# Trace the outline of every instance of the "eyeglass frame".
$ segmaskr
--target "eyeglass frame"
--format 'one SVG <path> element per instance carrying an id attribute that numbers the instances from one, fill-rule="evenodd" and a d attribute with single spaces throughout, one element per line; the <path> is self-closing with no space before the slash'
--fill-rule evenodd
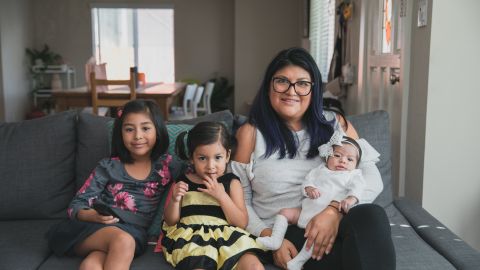
<path id="1" fill-rule="evenodd" d="M 288 92 L 291 87 L 293 86 L 294 92 L 299 96 L 308 96 L 312 91 L 312 87 L 314 86 L 314 82 L 312 82 L 304 80 L 297 81 L 294 83 L 285 78 L 279 77 L 272 77 L 272 87 L 275 92 L 280 93 L 284 93 Z M 302 95 L 297 92 L 296 89 L 295 85 L 300 82 L 307 83 L 311 84 L 310 85 L 310 89 L 308 92 L 308 93 Z M 290 84 L 289 85 L 287 89 L 283 91 L 279 91 L 275 89 L 275 80 L 277 79 L 281 79 L 286 81 Z"/>

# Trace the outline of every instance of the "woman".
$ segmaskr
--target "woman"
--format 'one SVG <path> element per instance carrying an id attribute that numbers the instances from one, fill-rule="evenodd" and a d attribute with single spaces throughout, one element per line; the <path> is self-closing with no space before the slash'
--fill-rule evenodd
<path id="1" fill-rule="evenodd" d="M 347 136 L 357 139 L 359 135 L 351 124 L 322 109 L 322 82 L 320 73 L 315 62 L 308 52 L 300 48 L 290 48 L 279 53 L 268 66 L 260 89 L 256 96 L 251 109 L 248 122 L 237 131 L 238 149 L 232 164 L 233 171 L 241 178 L 249 217 L 248 231 L 257 236 L 270 236 L 275 215 L 283 208 L 300 207 L 302 198 L 301 186 L 307 173 L 321 162 L 317 148 L 329 140 L 335 129 L 343 128 Z M 272 259 L 277 266 L 285 268 L 288 261 L 295 257 L 306 239 L 308 248 L 313 247 L 312 258 L 305 265 L 303 269 L 395 269 L 395 254 L 390 234 L 390 226 L 384 211 L 381 207 L 371 204 L 363 204 L 353 208 L 344 216 L 335 209 L 339 202 L 331 201 L 332 207 L 328 207 L 310 221 L 304 230 L 293 225 L 289 227 L 280 248 L 272 253 Z M 366 181 L 366 188 L 360 203 L 371 203 L 381 191 L 383 187 L 380 175 L 374 163 L 366 163 L 359 166 Z"/>

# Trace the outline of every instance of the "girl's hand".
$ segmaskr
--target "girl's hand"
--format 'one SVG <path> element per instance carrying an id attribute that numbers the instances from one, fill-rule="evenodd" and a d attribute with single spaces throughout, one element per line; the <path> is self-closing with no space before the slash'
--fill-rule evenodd
<path id="1" fill-rule="evenodd" d="M 305 191 L 307 195 L 310 199 L 316 199 L 320 197 L 321 196 L 320 192 L 317 188 L 309 186 L 305 188 Z"/>
<path id="2" fill-rule="evenodd" d="M 207 177 L 207 178 L 203 180 L 203 184 L 204 184 L 206 188 L 198 188 L 199 191 L 206 193 L 213 197 L 218 201 L 221 201 L 224 197 L 229 195 L 225 192 L 224 184 L 218 183 L 217 179 L 213 179 L 209 177 Z"/>
<path id="3" fill-rule="evenodd" d="M 340 202 L 339 207 L 340 207 L 339 211 L 342 211 L 343 209 L 343 212 L 348 213 L 349 209 L 358 202 L 358 199 L 354 196 L 348 196 L 348 197 Z"/>
<path id="4" fill-rule="evenodd" d="M 295 246 L 289 240 L 285 239 L 284 239 L 281 246 L 278 250 L 274 251 L 273 250 L 273 254 L 274 264 L 282 268 L 283 269 L 287 269 L 287 262 L 294 258 L 296 256 L 297 256 L 298 252 Z"/>
<path id="5" fill-rule="evenodd" d="M 77 217 L 78 220 L 83 221 L 99 223 L 106 224 L 111 224 L 119 222 L 119 219 L 113 216 L 104 216 L 99 214 L 96 210 L 92 209 L 87 209 L 85 210 L 83 209 L 78 212 Z"/>
<path id="6" fill-rule="evenodd" d="M 182 181 L 178 181 L 180 182 L 173 184 L 175 185 L 173 189 L 172 196 L 172 201 L 178 203 L 186 193 L 188 190 L 188 184 Z"/>
<path id="7" fill-rule="evenodd" d="M 307 239 L 306 247 L 308 251 L 314 243 L 314 248 L 312 254 L 312 258 L 315 259 L 320 260 L 324 254 L 328 254 L 330 253 L 336 238 L 338 231 L 339 224 L 342 216 L 337 210 L 331 207 L 327 207 L 321 212 L 312 218 L 306 227 L 304 235 Z"/>

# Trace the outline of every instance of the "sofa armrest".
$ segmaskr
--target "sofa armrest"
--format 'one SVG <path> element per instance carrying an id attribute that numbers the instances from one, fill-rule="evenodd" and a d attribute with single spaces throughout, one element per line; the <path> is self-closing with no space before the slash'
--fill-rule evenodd
<path id="1" fill-rule="evenodd" d="M 394 203 L 397 208 L 404 216 L 408 220 L 412 227 L 421 238 L 439 253 L 443 256 L 458 269 L 480 269 L 480 253 L 466 243 L 430 214 L 418 204 L 406 198 L 401 198 L 394 201 Z"/>

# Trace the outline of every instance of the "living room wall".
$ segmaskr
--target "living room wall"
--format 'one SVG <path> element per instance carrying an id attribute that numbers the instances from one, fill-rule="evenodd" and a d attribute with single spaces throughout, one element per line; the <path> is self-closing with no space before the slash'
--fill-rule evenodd
<path id="1" fill-rule="evenodd" d="M 30 102 L 31 98 L 30 89 L 30 80 L 28 74 L 28 60 L 25 53 L 25 48 L 32 45 L 30 17 L 30 0 L 8 0 L 0 2 L 0 121 L 16 121 L 23 120 L 26 112 L 30 109 Z"/>
<path id="2" fill-rule="evenodd" d="M 302 42 L 303 20 L 303 13 L 304 1 L 292 0 L 236 0 L 235 5 L 235 105 L 236 112 L 245 114 L 249 111 L 249 106 L 258 90 L 264 73 L 268 64 L 280 50 L 294 46 L 300 46 Z"/>
<path id="3" fill-rule="evenodd" d="M 79 1 L 44 0 L 40 1 L 33 1 L 35 46 L 40 47 L 45 43 L 49 44 L 53 50 L 62 55 L 67 63 L 75 67 L 77 74 L 77 84 L 83 85 L 85 81 L 83 73 L 85 61 L 92 55 L 91 4 L 120 4 L 133 7 L 172 6 L 175 10 L 174 14 L 175 58 L 175 74 L 177 80 L 188 79 L 195 79 L 202 82 L 211 78 L 217 73 L 233 81 L 233 0 L 204 0 L 200 1 L 178 0 L 146 0 L 138 1 L 128 0 L 120 1 L 98 0 Z"/>

